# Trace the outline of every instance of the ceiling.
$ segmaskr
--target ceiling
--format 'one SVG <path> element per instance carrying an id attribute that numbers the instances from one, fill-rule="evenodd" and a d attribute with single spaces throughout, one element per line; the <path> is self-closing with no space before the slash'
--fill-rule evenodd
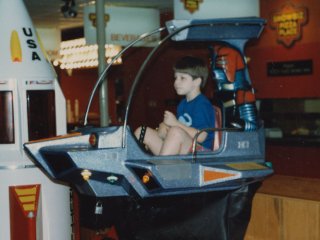
<path id="1" fill-rule="evenodd" d="M 61 12 L 61 8 L 66 2 L 62 0 L 23 0 L 27 8 L 35 26 L 39 28 L 55 28 L 64 29 L 78 27 L 83 25 L 83 7 L 89 4 L 95 4 L 95 1 L 89 0 L 75 0 L 75 9 L 77 12 L 77 16 L 74 18 L 70 17 L 68 18 L 64 17 Z M 169 10 L 173 8 L 173 0 L 105 0 L 106 5 L 107 4 L 119 6 L 138 7 L 147 7 L 156 8 L 161 11 L 165 11 Z"/>

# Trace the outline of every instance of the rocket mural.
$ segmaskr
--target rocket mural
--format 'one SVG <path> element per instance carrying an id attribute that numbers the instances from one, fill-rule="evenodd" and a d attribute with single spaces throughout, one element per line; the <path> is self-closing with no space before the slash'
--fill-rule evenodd
<path id="1" fill-rule="evenodd" d="M 34 240 L 58 240 L 71 239 L 70 194 L 69 188 L 63 185 L 52 182 L 29 158 L 23 150 L 23 143 L 43 138 L 48 138 L 66 133 L 66 108 L 65 99 L 58 83 L 56 75 L 42 48 L 31 20 L 22 0 L 0 0 L 0 91 L 0 174 L 1 178 L 0 185 L 0 239 L 13 240 L 19 239 Z"/>

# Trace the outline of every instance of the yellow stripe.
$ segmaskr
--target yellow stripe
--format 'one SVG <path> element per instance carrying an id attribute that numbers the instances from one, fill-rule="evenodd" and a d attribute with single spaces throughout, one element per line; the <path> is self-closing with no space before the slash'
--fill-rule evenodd
<path id="1" fill-rule="evenodd" d="M 22 52 L 21 48 L 20 41 L 17 31 L 12 31 L 11 36 L 10 42 L 11 56 L 11 60 L 14 62 L 21 62 L 22 60 Z"/>
<path id="2" fill-rule="evenodd" d="M 33 187 L 31 188 L 27 188 L 21 189 L 15 188 L 16 193 L 18 196 L 27 195 L 35 195 L 37 191 L 37 187 Z"/>
<path id="3" fill-rule="evenodd" d="M 237 163 L 225 164 L 228 166 L 234 169 L 239 170 L 262 170 L 268 168 L 266 167 L 265 166 L 258 163 L 252 162 L 245 162 L 243 163 Z"/>
<path id="4" fill-rule="evenodd" d="M 21 203 L 34 202 L 36 201 L 36 196 L 34 195 L 30 196 L 25 196 L 19 197 L 19 199 Z"/>
<path id="5" fill-rule="evenodd" d="M 23 207 L 24 211 L 34 211 L 35 209 L 35 204 L 34 203 L 32 204 L 23 204 Z"/>

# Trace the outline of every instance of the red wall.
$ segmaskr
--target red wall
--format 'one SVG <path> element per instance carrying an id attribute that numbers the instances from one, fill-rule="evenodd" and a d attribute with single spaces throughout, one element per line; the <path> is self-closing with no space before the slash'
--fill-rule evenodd
<path id="1" fill-rule="evenodd" d="M 320 178 L 319 169 L 320 165 L 319 160 L 319 155 L 320 151 L 318 146 L 293 146 L 289 144 L 283 145 L 267 144 L 266 149 L 266 160 L 272 162 L 275 174 L 301 177 L 314 178 Z"/>
<path id="2" fill-rule="evenodd" d="M 316 97 L 320 97 L 320 83 L 319 79 L 320 73 L 320 53 L 319 39 L 320 21 L 320 1 L 316 0 L 260 0 L 261 13 L 261 17 L 268 21 L 260 38 L 248 47 L 246 54 L 251 60 L 249 61 L 250 73 L 254 87 L 257 89 L 257 98 L 295 98 Z M 277 40 L 277 31 L 271 28 L 271 16 L 276 12 L 280 11 L 283 6 L 287 1 L 297 6 L 302 6 L 307 8 L 308 20 L 306 24 L 302 27 L 302 34 L 301 39 L 297 41 L 289 48 L 281 44 Z M 267 62 L 273 62 L 306 60 L 310 58 L 313 62 L 313 73 L 308 75 L 297 76 L 267 77 Z"/>
<path id="3" fill-rule="evenodd" d="M 57 69 L 60 85 L 64 94 L 65 98 L 70 100 L 72 111 L 74 111 L 74 105 L 75 99 L 79 99 L 79 110 L 80 118 L 84 116 L 86 110 L 90 95 L 98 78 L 98 71 L 96 67 L 92 69 L 80 69 L 72 70 L 71 74 L 68 74 L 66 70 Z M 116 123 L 117 121 L 116 107 L 115 102 L 116 98 L 115 95 L 114 82 L 117 77 L 119 66 L 115 66 L 106 78 L 108 83 L 108 97 L 109 117 L 112 123 Z M 94 123 L 99 122 L 99 90 L 97 90 L 90 108 L 89 115 L 94 117 Z"/>
<path id="4" fill-rule="evenodd" d="M 249 69 L 251 78 L 256 91 L 257 98 L 320 98 L 320 48 L 319 43 L 320 39 L 319 35 L 320 29 L 320 1 L 316 0 L 260 0 L 261 17 L 266 19 L 267 23 L 263 32 L 259 39 L 248 44 L 246 55 L 250 58 Z M 267 143 L 266 148 L 266 160 L 272 162 L 276 174 L 305 177 L 319 178 L 319 173 L 315 170 L 320 168 L 318 158 L 319 152 L 319 148 L 315 145 L 310 146 L 306 143 L 302 145 L 286 143 L 284 138 L 283 143 Z M 278 36 L 276 30 L 271 28 L 272 16 L 274 13 L 279 12 L 285 3 L 291 3 L 298 7 L 305 7 L 307 10 L 308 20 L 302 28 L 302 34 L 300 39 L 294 42 L 291 47 L 287 47 L 277 41 Z M 308 60 L 309 58 L 313 63 L 313 70 L 312 74 L 296 76 L 267 76 L 267 62 L 274 62 Z"/>

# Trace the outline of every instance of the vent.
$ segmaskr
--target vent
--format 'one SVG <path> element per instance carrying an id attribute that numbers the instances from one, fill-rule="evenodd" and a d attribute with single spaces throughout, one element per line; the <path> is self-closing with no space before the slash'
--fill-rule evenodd
<path id="1" fill-rule="evenodd" d="M 56 174 L 61 174 L 75 167 L 74 163 L 73 162 L 67 154 L 48 153 L 48 152 L 42 154 L 45 160 L 52 171 Z"/>

